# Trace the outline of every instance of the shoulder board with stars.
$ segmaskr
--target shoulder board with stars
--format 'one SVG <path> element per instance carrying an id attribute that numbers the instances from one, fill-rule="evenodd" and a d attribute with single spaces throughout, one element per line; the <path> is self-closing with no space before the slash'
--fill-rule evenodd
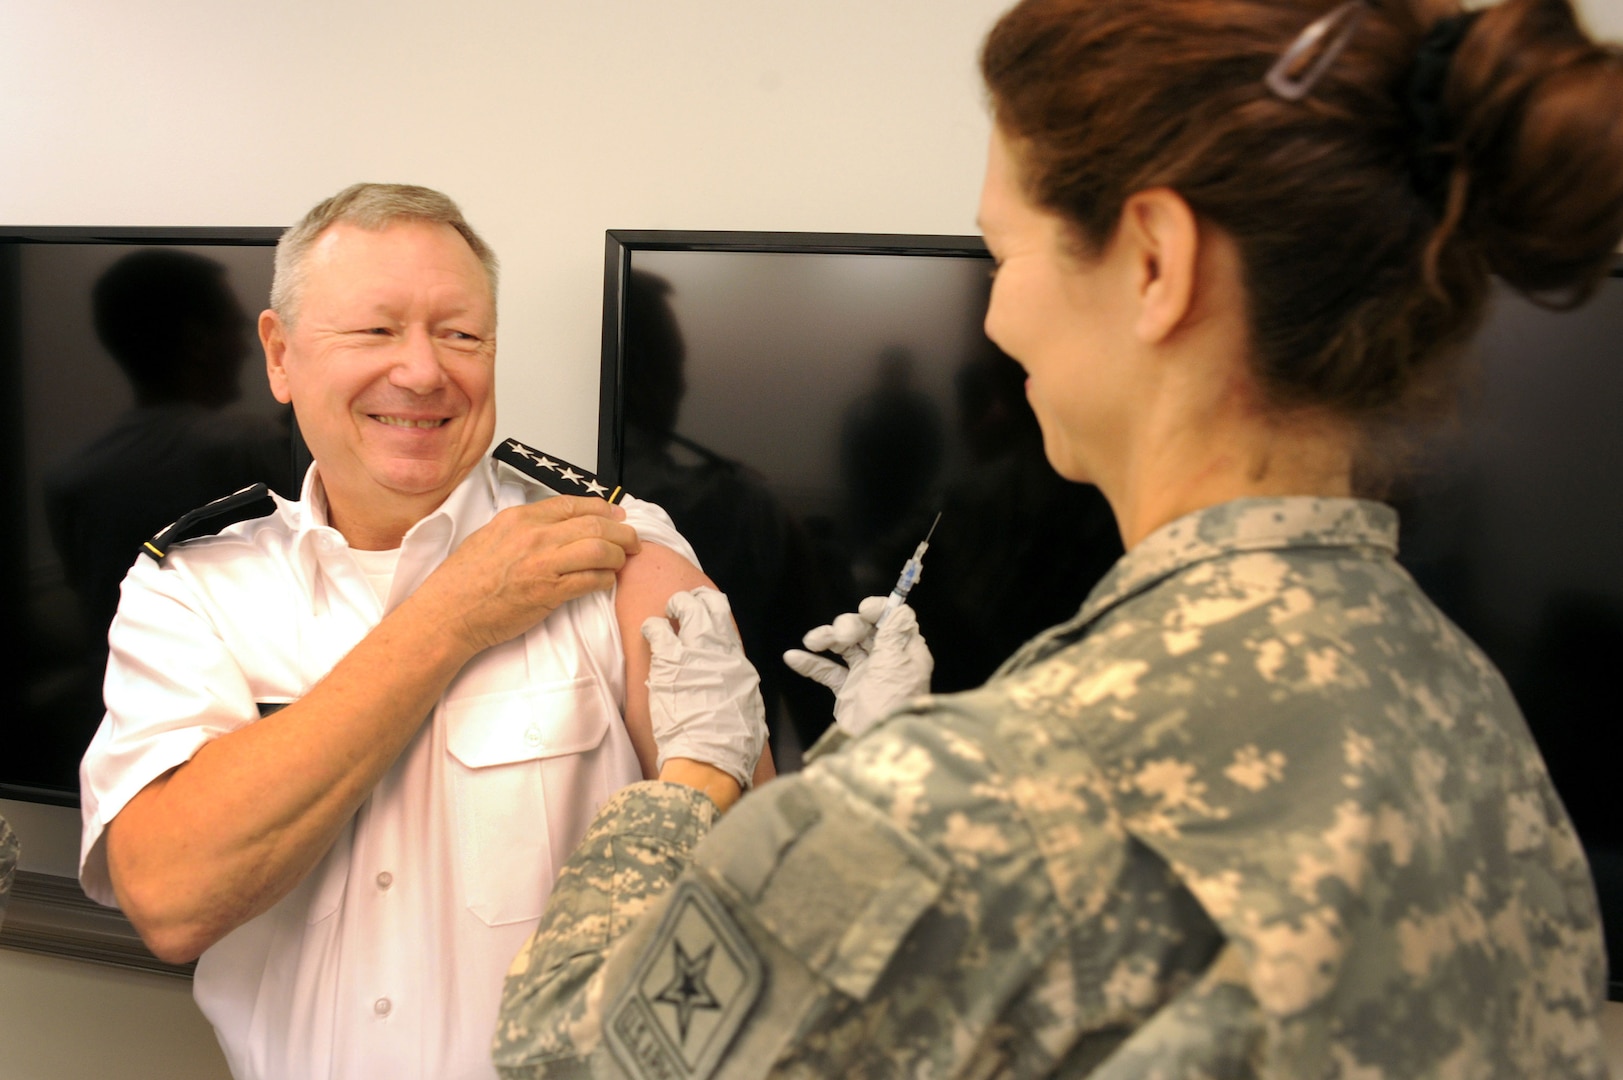
<path id="1" fill-rule="evenodd" d="M 493 458 L 560 493 L 602 498 L 611 503 L 618 503 L 626 494 L 623 488 L 616 486 L 611 489 L 598 481 L 595 475 L 560 459 L 540 452 L 516 440 L 506 439 L 491 452 Z"/>
<path id="2" fill-rule="evenodd" d="M 257 483 L 188 512 L 143 544 L 142 551 L 161 564 L 175 545 L 203 536 L 214 535 L 233 524 L 267 515 L 275 511 L 275 503 L 266 484 Z"/>

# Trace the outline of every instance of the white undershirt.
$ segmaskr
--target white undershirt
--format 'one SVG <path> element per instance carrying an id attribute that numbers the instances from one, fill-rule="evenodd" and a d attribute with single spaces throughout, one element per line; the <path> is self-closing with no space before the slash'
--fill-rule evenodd
<path id="1" fill-rule="evenodd" d="M 401 555 L 401 548 L 382 551 L 362 550 L 351 547 L 351 552 L 377 597 L 380 605 L 387 606 L 389 594 Z"/>

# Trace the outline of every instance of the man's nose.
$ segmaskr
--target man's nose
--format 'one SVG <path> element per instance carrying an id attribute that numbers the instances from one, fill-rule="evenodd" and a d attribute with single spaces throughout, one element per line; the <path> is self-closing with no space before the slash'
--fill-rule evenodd
<path id="1" fill-rule="evenodd" d="M 432 337 L 425 327 L 412 327 L 403 334 L 390 375 L 390 382 L 394 385 L 422 394 L 433 392 L 443 386 L 446 380 L 446 375 Z"/>

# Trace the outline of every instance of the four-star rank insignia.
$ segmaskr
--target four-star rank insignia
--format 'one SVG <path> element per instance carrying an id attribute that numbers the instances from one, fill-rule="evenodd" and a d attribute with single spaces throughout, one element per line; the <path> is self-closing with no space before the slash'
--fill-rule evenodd
<path id="1" fill-rule="evenodd" d="M 611 489 L 598 481 L 595 475 L 560 459 L 543 453 L 514 439 L 505 439 L 492 452 L 492 457 L 561 494 L 601 497 L 611 503 L 618 503 L 625 495 L 623 488 L 616 486 Z"/>
<path id="2" fill-rule="evenodd" d="M 666 1080 L 702 1080 L 713 1072 L 762 989 L 762 966 L 758 955 L 718 899 L 692 881 L 678 885 L 653 940 L 637 964 L 632 980 L 607 1015 L 604 1036 L 619 1063 L 633 1076 Z"/>

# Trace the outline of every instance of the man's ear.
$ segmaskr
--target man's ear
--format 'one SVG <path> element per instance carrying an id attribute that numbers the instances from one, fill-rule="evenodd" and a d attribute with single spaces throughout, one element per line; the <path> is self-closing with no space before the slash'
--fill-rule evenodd
<path id="1" fill-rule="evenodd" d="M 1168 188 L 1152 188 L 1132 194 L 1124 204 L 1118 238 L 1132 242 L 1138 311 L 1134 331 L 1145 344 L 1159 344 L 1180 327 L 1191 312 L 1195 293 L 1201 233 L 1194 212 L 1180 195 Z"/>
<path id="2" fill-rule="evenodd" d="M 287 342 L 285 328 L 275 310 L 265 309 L 259 316 L 258 331 L 265 356 L 268 381 L 272 393 L 279 403 L 290 404 L 291 397 L 285 365 Z"/>

